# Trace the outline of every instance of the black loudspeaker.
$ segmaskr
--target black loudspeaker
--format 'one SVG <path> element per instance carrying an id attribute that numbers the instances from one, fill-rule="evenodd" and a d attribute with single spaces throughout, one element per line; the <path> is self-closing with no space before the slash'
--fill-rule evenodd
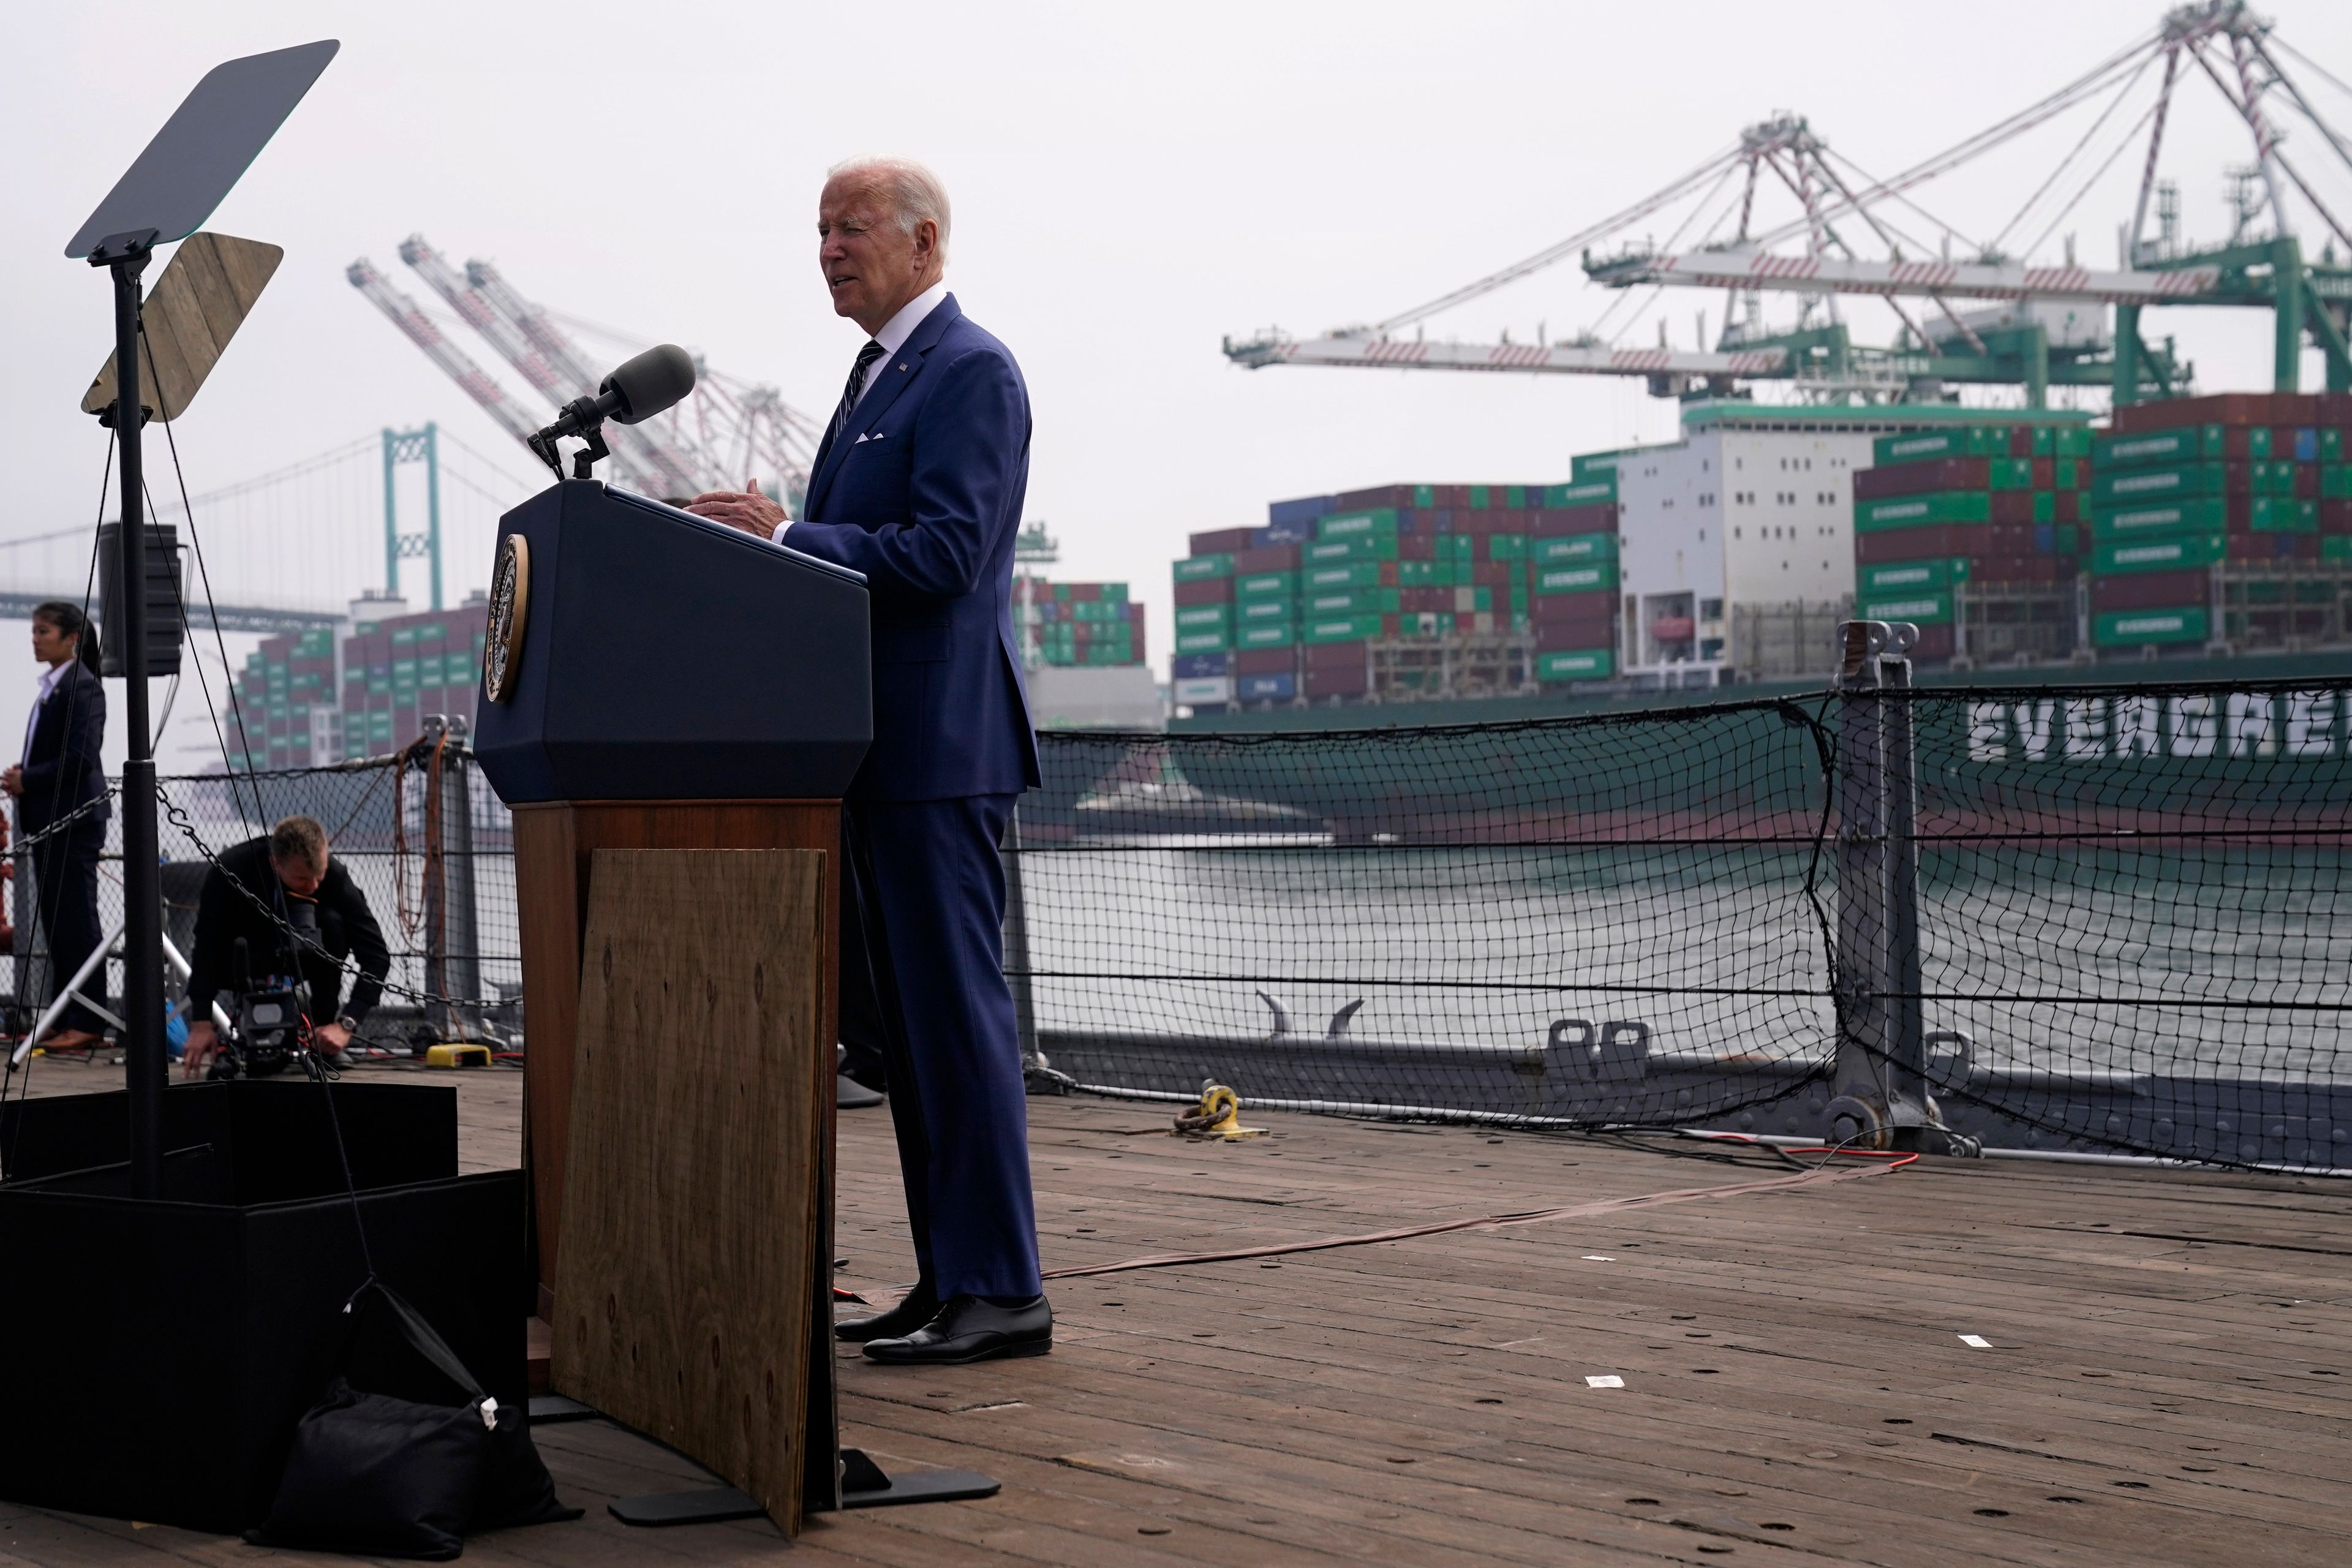
<path id="1" fill-rule="evenodd" d="M 130 1197 L 126 1095 L 120 1092 L 26 1100 L 0 1111 L 0 1141 L 11 1179 L 0 1186 L 0 1320 L 16 1326 L 16 1350 L 0 1368 L 0 1498 L 24 1504 L 224 1532 L 242 1531 L 268 1515 L 299 1417 L 320 1395 L 345 1337 L 342 1305 L 367 1276 L 359 1224 L 376 1273 L 422 1311 L 500 1405 L 528 1403 L 525 1328 L 529 1307 L 520 1171 L 458 1175 L 454 1089 L 342 1082 L 331 1091 L 358 1193 L 356 1223 L 321 1087 L 306 1079 L 175 1085 L 163 1096 L 163 1194 L 152 1202 Z M 361 1343 L 353 1383 L 425 1403 L 446 1400 L 391 1347 Z"/>
<path id="2" fill-rule="evenodd" d="M 179 673 L 185 630 L 183 587 L 184 569 L 176 525 L 148 523 L 145 547 L 147 668 L 151 677 L 171 676 Z M 101 589 L 100 674 L 109 678 L 121 678 L 126 671 L 120 649 L 121 620 L 121 521 L 117 520 L 100 524 L 98 551 Z"/>
<path id="3" fill-rule="evenodd" d="M 555 484 L 500 520 L 501 549 L 493 579 L 488 657 L 473 737 L 484 773 L 505 803 L 678 799 L 838 799 L 872 741 L 868 596 L 863 575 L 590 479 Z"/>

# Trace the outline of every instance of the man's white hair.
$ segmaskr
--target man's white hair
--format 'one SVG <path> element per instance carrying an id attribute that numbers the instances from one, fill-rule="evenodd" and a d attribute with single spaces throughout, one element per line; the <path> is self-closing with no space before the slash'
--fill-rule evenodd
<path id="1" fill-rule="evenodd" d="M 861 155 L 845 160 L 828 169 L 828 181 L 847 175 L 865 177 L 891 198 L 901 230 L 911 235 L 922 220 L 935 223 L 940 258 L 945 259 L 950 226 L 950 205 L 942 183 L 928 167 L 912 159 L 884 155 Z"/>

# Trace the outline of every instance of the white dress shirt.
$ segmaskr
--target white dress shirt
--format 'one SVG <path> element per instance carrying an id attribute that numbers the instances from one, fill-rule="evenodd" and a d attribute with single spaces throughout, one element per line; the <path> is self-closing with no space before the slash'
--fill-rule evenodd
<path id="1" fill-rule="evenodd" d="M 71 659 L 50 667 L 38 679 L 38 692 L 28 719 L 20 762 L 20 765 L 28 763 L 31 742 L 43 708 L 61 679 Z"/>
<path id="2" fill-rule="evenodd" d="M 943 277 L 902 307 L 870 341 L 879 343 L 885 353 L 872 363 L 859 394 L 859 405 L 881 380 L 884 372 L 891 367 L 892 358 L 946 298 L 950 289 Z M 786 517 L 772 532 L 772 541 L 781 543 L 784 532 L 794 520 Z"/>

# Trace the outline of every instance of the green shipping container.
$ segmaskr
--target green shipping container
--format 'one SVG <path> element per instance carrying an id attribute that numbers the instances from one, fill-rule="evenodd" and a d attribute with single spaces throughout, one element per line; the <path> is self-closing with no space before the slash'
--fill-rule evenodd
<path id="1" fill-rule="evenodd" d="M 1536 576 L 1534 589 L 1539 595 L 1601 592 L 1614 592 L 1619 584 L 1617 565 L 1613 561 L 1587 564 L 1545 567 Z"/>
<path id="2" fill-rule="evenodd" d="M 1893 528 L 1932 524 L 1984 522 L 1990 521 L 1990 493 L 1980 490 L 1951 490 L 1855 502 L 1855 525 L 1857 531 L 1871 531 Z"/>
<path id="3" fill-rule="evenodd" d="M 2226 535 L 2220 532 L 2179 534 L 2152 539 L 2135 539 L 2101 543 L 2094 548 L 2090 569 L 2095 577 L 2146 572 L 2176 571 L 2206 567 L 2225 558 Z"/>
<path id="4" fill-rule="evenodd" d="M 1297 617 L 1298 600 L 1291 595 L 1253 598 L 1238 601 L 1236 620 L 1242 625 L 1255 625 L 1292 620 Z"/>
<path id="5" fill-rule="evenodd" d="M 2317 532 L 2319 528 L 2318 503 L 2314 500 L 2270 495 L 2259 495 L 2249 499 L 2249 525 L 2253 531 L 2301 533 Z"/>
<path id="6" fill-rule="evenodd" d="M 2029 489 L 2032 487 L 2033 462 L 2030 458 L 1996 457 L 1989 460 L 1989 488 L 1995 490 Z"/>
<path id="7" fill-rule="evenodd" d="M 1948 591 L 1925 593 L 1875 600 L 1864 598 L 1858 603 L 1857 615 L 1862 619 L 1930 625 L 1949 624 L 1952 618 L 1952 596 Z"/>
<path id="8" fill-rule="evenodd" d="M 1273 597 L 1281 598 L 1296 597 L 1300 589 L 1302 574 L 1297 572 L 1255 573 L 1235 578 L 1235 599 Z"/>
<path id="9" fill-rule="evenodd" d="M 1303 641 L 1310 645 L 1371 639 L 1382 636 L 1382 617 L 1375 615 L 1335 617 L 1318 617 L 1303 622 Z"/>
<path id="10" fill-rule="evenodd" d="M 2320 542 L 2320 558 L 2323 563 L 2352 563 L 2352 534 L 2324 536 Z"/>
<path id="11" fill-rule="evenodd" d="M 1349 563 L 1318 565 L 1297 574 L 1302 591 L 1318 592 L 1333 589 L 1381 586 L 1381 563 L 1367 561 Z M 1400 576 L 1404 564 L 1428 564 L 1400 563 Z"/>
<path id="12" fill-rule="evenodd" d="M 1436 504 L 1434 490 L 1435 487 L 1424 484 L 1418 484 L 1413 487 L 1413 495 L 1412 505 L 1416 508 L 1433 508 Z"/>
<path id="13" fill-rule="evenodd" d="M 1452 559 L 1432 561 L 1400 561 L 1397 564 L 1397 583 L 1404 586 L 1452 586 L 1461 574 L 1461 570 Z"/>
<path id="14" fill-rule="evenodd" d="M 1578 482 L 1613 478 L 1622 463 L 1633 454 L 1622 450 L 1578 456 L 1571 458 L 1571 479 Z"/>
<path id="15" fill-rule="evenodd" d="M 2344 458 L 2345 431 L 2340 427 L 2331 426 L 2319 428 L 2316 433 L 2316 452 L 2318 460 L 2324 463 L 2336 463 Z"/>
<path id="16" fill-rule="evenodd" d="M 2198 426 L 2184 426 L 2163 430 L 2096 437 L 2092 445 L 2093 469 L 2101 472 L 2116 468 L 2175 465 L 2222 458 L 2224 448 L 2222 428 L 2218 423 Z"/>
<path id="17" fill-rule="evenodd" d="M 2082 488 L 2082 482 L 2089 477 L 2084 467 L 2074 458 L 2059 458 L 2053 461 L 2053 489 L 2059 490 L 2074 490 Z"/>
<path id="18" fill-rule="evenodd" d="M 1394 535 L 1399 525 L 1395 509 L 1373 509 L 1326 516 L 1318 522 L 1318 541 L 1381 534 Z"/>
<path id="19" fill-rule="evenodd" d="M 2320 468 L 2319 494 L 2326 499 L 2352 499 L 2352 465 L 2337 461 L 2328 461 Z M 2338 435 L 2337 430 L 2322 431 L 2323 436 Z"/>
<path id="20" fill-rule="evenodd" d="M 1952 557 L 1870 565 L 1860 569 L 1860 588 L 1864 595 L 1882 596 L 1932 591 L 1944 591 L 1969 579 L 1969 563 L 1966 557 Z"/>
<path id="21" fill-rule="evenodd" d="M 2226 528 L 2226 506 L 2220 497 L 2092 511 L 2092 537 L 2095 542 L 2218 531 Z"/>
<path id="22" fill-rule="evenodd" d="M 2060 458 L 2087 459 L 2092 457 L 2094 436 L 2089 427 L 2082 426 L 2050 426 L 2052 434 L 2052 455 Z"/>
<path id="23" fill-rule="evenodd" d="M 1608 474 L 1576 479 L 1565 485 L 1551 485 L 1544 488 L 1542 505 L 1548 509 L 1560 509 L 1612 503 L 1618 500 L 1617 476 L 1612 469 Z"/>
<path id="24" fill-rule="evenodd" d="M 2092 490 L 2095 507 L 2128 505 L 2147 501 L 2222 496 L 2225 487 L 2223 465 L 2218 462 L 2204 462 L 2167 467 L 2113 469 L 2096 475 Z"/>
<path id="25" fill-rule="evenodd" d="M 1233 639 L 1229 630 L 1216 630 L 1189 632 L 1179 630 L 1175 637 L 1175 652 L 1181 654 L 1229 651 L 1233 645 Z"/>
<path id="26" fill-rule="evenodd" d="M 1619 553 L 1619 538 L 1617 534 L 1602 532 L 1533 540 L 1530 559 L 1538 567 L 1592 561 L 1615 561 Z"/>
<path id="27" fill-rule="evenodd" d="M 1297 638 L 1297 628 L 1294 623 L 1286 619 L 1282 621 L 1264 624 L 1246 624 L 1240 628 L 1235 646 L 1244 648 L 1283 647 L 1294 646 Z"/>
<path id="28" fill-rule="evenodd" d="M 2055 491 L 2041 490 L 2032 493 L 2032 516 L 2036 524 L 2053 523 L 2055 520 Z"/>
<path id="29" fill-rule="evenodd" d="M 1528 536 L 1520 534 L 1496 534 L 1488 536 L 1487 560 L 1497 562 L 1518 562 L 1528 558 L 1529 540 Z"/>
<path id="30" fill-rule="evenodd" d="M 1306 596 L 1301 606 L 1304 616 L 1313 618 L 1344 616 L 1393 614 L 1398 612 L 1400 604 L 1399 590 L 1389 587 L 1370 587 L 1313 593 Z"/>
<path id="31" fill-rule="evenodd" d="M 1961 430 L 1907 433 L 1877 437 L 1874 442 L 1874 465 L 1882 467 L 1973 455 L 1968 444 L 1968 432 Z"/>
<path id="32" fill-rule="evenodd" d="M 1173 563 L 1172 575 L 1177 583 L 1226 577 L 1233 574 L 1233 556 L 1229 553 L 1215 553 L 1180 560 Z"/>
<path id="33" fill-rule="evenodd" d="M 2184 644 L 2207 642 L 2209 636 L 2210 615 L 2203 605 L 2177 608 L 2110 612 L 2094 617 L 2093 644 L 2101 647 L 2131 647 L 2156 644 Z"/>
<path id="34" fill-rule="evenodd" d="M 1301 547 L 1302 564 L 1309 566 L 1329 563 L 1397 559 L 1398 553 L 1398 536 L 1393 531 L 1311 542 Z"/>
<path id="35" fill-rule="evenodd" d="M 1612 649 L 1598 649 L 1542 652 L 1538 655 L 1536 674 L 1539 680 L 1589 680 L 1609 679 L 1614 672 L 1614 655 Z"/>

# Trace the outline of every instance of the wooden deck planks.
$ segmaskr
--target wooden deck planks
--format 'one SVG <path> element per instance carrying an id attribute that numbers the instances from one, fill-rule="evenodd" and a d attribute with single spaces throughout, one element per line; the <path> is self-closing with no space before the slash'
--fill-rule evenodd
<path id="1" fill-rule="evenodd" d="M 793 1551 L 815 1561 L 881 1564 L 1480 1564 L 1848 1562 L 1888 1564 L 2334 1564 L 2352 1458 L 2352 1241 L 2340 1186 L 2305 1179 L 2010 1163 L 1942 1162 L 1857 1182 L 1363 1247 L 1058 1281 L 1053 1357 L 942 1372 L 881 1368 L 839 1357 L 845 1438 L 893 1465 L 981 1468 L 1006 1484 L 991 1501 L 817 1517 Z M 1596 1141 L 1465 1129 L 1403 1128 L 1244 1111 L 1275 1136 L 1227 1147 L 1177 1142 L 1159 1105 L 1055 1100 L 1032 1103 L 1040 1234 L 1049 1269 L 1163 1252 L 1277 1243 L 1733 1181 L 1762 1173 Z M 579 1524 L 479 1539 L 467 1557 L 495 1563 L 646 1563 L 687 1568 L 780 1560 L 783 1542 L 762 1524 L 627 1532 L 601 1513 L 612 1495 L 708 1484 L 684 1459 L 605 1423 L 541 1429 L 559 1487 L 593 1513 Z M 874 1111 L 841 1119 L 837 1250 L 841 1279 L 882 1300 L 911 1272 L 887 1118 Z M 244 1561 L 258 1555 L 235 1542 L 0 1508 L 0 1566 Z M 516 1074 L 431 1074 L 464 1085 L 463 1156 L 470 1169 L 512 1163 L 520 1128 Z M 33 1090 L 102 1086 L 105 1069 L 54 1066 Z M 1596 1373 L 1623 1375 L 1625 1389 L 1587 1389 Z"/>

